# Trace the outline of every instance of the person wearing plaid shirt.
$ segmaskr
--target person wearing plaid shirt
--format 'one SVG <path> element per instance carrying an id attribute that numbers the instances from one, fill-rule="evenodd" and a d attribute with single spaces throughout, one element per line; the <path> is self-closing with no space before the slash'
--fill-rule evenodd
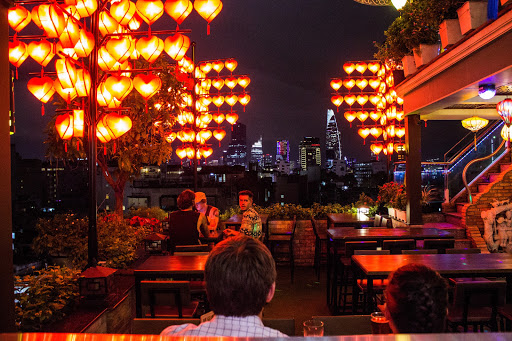
<path id="1" fill-rule="evenodd" d="M 197 326 L 192 324 L 188 324 L 169 326 L 161 332 L 161 336 L 220 336 L 243 337 L 286 337 L 288 336 L 276 330 L 264 326 L 261 319 L 263 306 L 272 300 L 275 290 L 276 269 L 274 261 L 268 249 L 258 240 L 239 234 L 223 241 L 216 245 L 210 253 L 205 266 L 205 276 L 207 296 L 210 306 L 215 314 L 214 318 Z"/>

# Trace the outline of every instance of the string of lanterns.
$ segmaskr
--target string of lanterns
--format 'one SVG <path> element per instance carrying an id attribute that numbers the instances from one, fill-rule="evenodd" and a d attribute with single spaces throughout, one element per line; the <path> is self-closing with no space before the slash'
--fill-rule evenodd
<path id="1" fill-rule="evenodd" d="M 405 134 L 403 105 L 403 100 L 397 96 L 394 86 L 394 79 L 392 71 L 387 65 L 383 65 L 378 61 L 358 61 L 356 62 L 348 62 L 343 65 L 343 69 L 347 76 L 342 78 L 333 78 L 329 84 L 335 92 L 331 98 L 331 102 L 337 107 L 337 111 L 342 107 L 345 119 L 351 124 L 357 118 L 360 123 L 358 133 L 363 139 L 365 145 L 367 137 L 372 136 L 374 140 L 370 144 L 371 151 L 377 156 L 382 152 L 386 155 L 390 155 L 394 152 L 399 153 L 404 152 L 404 145 L 403 138 Z"/>

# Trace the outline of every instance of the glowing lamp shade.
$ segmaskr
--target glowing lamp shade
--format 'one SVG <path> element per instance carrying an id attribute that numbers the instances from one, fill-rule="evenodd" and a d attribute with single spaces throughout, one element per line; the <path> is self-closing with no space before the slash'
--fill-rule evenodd
<path id="1" fill-rule="evenodd" d="M 224 85 L 224 80 L 220 78 L 217 78 L 212 80 L 212 86 L 218 90 L 221 90 Z"/>
<path id="2" fill-rule="evenodd" d="M 181 159 L 185 158 L 187 156 L 187 152 L 186 149 L 182 147 L 178 147 L 176 150 L 176 155 Z"/>
<path id="3" fill-rule="evenodd" d="M 136 12 L 136 5 L 132 1 L 128 0 L 122 0 L 111 5 L 110 10 L 110 14 L 119 24 L 123 26 L 127 26 L 132 19 Z"/>
<path id="4" fill-rule="evenodd" d="M 464 128 L 469 130 L 474 133 L 474 137 L 475 151 L 477 147 L 476 140 L 476 132 L 483 128 L 487 125 L 489 121 L 486 119 L 475 116 L 468 118 L 461 121 L 462 125 Z"/>
<path id="5" fill-rule="evenodd" d="M 213 132 L 213 137 L 219 141 L 220 141 L 226 136 L 226 132 L 224 130 L 220 129 L 215 129 Z"/>
<path id="6" fill-rule="evenodd" d="M 225 85 L 232 90 L 237 84 L 238 83 L 238 79 L 234 77 L 229 77 L 225 79 Z"/>
<path id="7" fill-rule="evenodd" d="M 501 132 L 501 136 L 504 140 L 508 141 L 512 140 L 512 128 L 511 130 L 510 126 L 505 125 L 502 129 Z"/>
<path id="8" fill-rule="evenodd" d="M 58 78 L 64 88 L 72 88 L 76 82 L 77 76 L 77 70 L 75 65 L 71 58 L 66 58 L 64 59 L 57 59 L 55 64 L 55 68 L 57 73 Z"/>
<path id="9" fill-rule="evenodd" d="M 224 67 L 224 62 L 220 61 L 214 61 L 210 64 L 212 64 L 213 71 L 214 70 L 218 73 L 220 73 Z"/>
<path id="10" fill-rule="evenodd" d="M 371 111 L 370 113 L 369 111 L 369 116 L 372 120 L 376 122 L 380 119 L 381 115 L 381 112 L 379 111 Z"/>
<path id="11" fill-rule="evenodd" d="M 189 0 L 166 0 L 164 7 L 165 12 L 176 21 L 179 26 L 188 16 L 192 12 L 193 6 L 192 2 Z"/>
<path id="12" fill-rule="evenodd" d="M 161 0 L 137 0 L 136 5 L 137 11 L 141 18 L 149 25 L 153 24 L 157 20 L 163 15 L 164 11 L 164 6 Z"/>
<path id="13" fill-rule="evenodd" d="M 359 121 L 363 122 L 367 119 L 369 115 L 367 111 L 358 111 L 356 114 L 357 117 Z"/>
<path id="14" fill-rule="evenodd" d="M 71 139 L 73 136 L 73 116 L 69 114 L 63 114 L 56 117 L 55 126 L 58 133 L 61 138 L 61 139 L 66 140 Z"/>
<path id="15" fill-rule="evenodd" d="M 364 139 L 370 134 L 370 129 L 368 128 L 361 128 L 358 130 L 358 134 Z"/>
<path id="16" fill-rule="evenodd" d="M 337 107 L 341 106 L 341 105 L 343 102 L 343 96 L 339 95 L 335 95 L 331 97 L 331 102 Z"/>
<path id="17" fill-rule="evenodd" d="M 76 3 L 76 8 L 78 12 L 82 18 L 91 16 L 91 15 L 97 10 L 98 6 L 97 0 L 77 0 Z"/>
<path id="18" fill-rule="evenodd" d="M 236 113 L 228 113 L 226 116 L 226 121 L 232 125 L 234 125 L 237 121 L 239 117 L 238 116 Z"/>
<path id="19" fill-rule="evenodd" d="M 351 123 L 351 122 L 355 120 L 356 116 L 357 118 L 356 112 L 352 111 L 346 111 L 344 114 L 345 119 L 349 122 Z"/>
<path id="20" fill-rule="evenodd" d="M 355 64 L 353 63 L 348 62 L 343 65 L 343 69 L 349 76 L 355 69 Z"/>
<path id="21" fill-rule="evenodd" d="M 368 99 L 369 99 L 368 95 L 358 95 L 356 99 L 359 105 L 363 106 L 366 102 L 367 104 Z"/>
<path id="22" fill-rule="evenodd" d="M 147 60 L 149 63 L 153 63 L 160 55 L 164 49 L 164 42 L 159 38 L 155 36 L 149 37 L 143 37 L 137 40 L 136 47 L 137 50 L 143 58 Z"/>
<path id="23" fill-rule="evenodd" d="M 118 138 L 130 130 L 132 126 L 132 122 L 130 118 L 126 116 L 115 114 L 105 114 L 100 120 L 97 125 L 97 137 L 104 143 L 109 141 L 112 139 L 116 139 Z"/>
<path id="24" fill-rule="evenodd" d="M 53 85 L 53 80 L 49 77 L 44 76 L 40 78 L 35 77 L 30 79 L 27 84 L 28 89 L 40 102 L 47 103 L 51 98 L 55 92 Z"/>
<path id="25" fill-rule="evenodd" d="M 31 15 L 32 20 L 41 30 L 42 28 L 39 12 L 40 8 L 46 7 L 50 7 L 49 6 L 48 4 L 41 4 L 43 5 L 36 6 L 32 8 Z"/>
<path id="26" fill-rule="evenodd" d="M 396 129 L 395 130 L 395 134 L 398 138 L 402 138 L 405 134 L 405 129 L 404 127 L 400 127 Z"/>
<path id="27" fill-rule="evenodd" d="M 378 138 L 381 134 L 382 136 L 382 128 L 378 127 L 373 127 L 371 128 L 370 129 L 370 133 L 374 138 Z"/>
<path id="28" fill-rule="evenodd" d="M 13 42 L 9 42 L 9 62 L 15 66 L 16 67 L 20 67 L 22 63 L 26 60 L 29 54 L 28 55 L 28 50 L 27 46 L 24 42 L 17 40 Z"/>
<path id="29" fill-rule="evenodd" d="M 383 150 L 384 146 L 380 143 L 375 143 L 377 144 L 373 144 L 370 146 L 370 150 L 376 155 L 377 155 Z"/>
<path id="30" fill-rule="evenodd" d="M 150 98 L 158 92 L 162 85 L 162 81 L 158 76 L 151 74 L 148 75 L 140 74 L 135 76 L 133 80 L 133 86 L 141 95 L 146 100 Z"/>
<path id="31" fill-rule="evenodd" d="M 104 81 L 98 85 L 97 94 L 97 99 L 98 105 L 103 106 L 108 106 L 111 101 L 112 103 L 113 97 L 113 95 L 106 90 Z"/>
<path id="32" fill-rule="evenodd" d="M 494 84 L 483 84 L 479 85 L 479 91 L 478 93 L 481 98 L 487 100 L 493 98 L 496 93 L 496 89 Z"/>
<path id="33" fill-rule="evenodd" d="M 75 88 L 77 92 L 78 97 L 85 97 L 89 96 L 91 85 L 91 77 L 89 71 L 86 69 L 79 69 L 81 70 L 77 70 L 77 79 L 75 84 Z"/>
<path id="34" fill-rule="evenodd" d="M 191 147 L 187 147 L 186 150 L 186 152 L 187 158 L 191 159 L 195 157 L 196 155 L 194 154 L 196 154 L 194 150 L 195 149 Z"/>
<path id="35" fill-rule="evenodd" d="M 80 28 L 77 21 L 73 18 L 68 18 L 67 23 L 67 24 L 64 29 L 59 38 L 60 42 L 61 42 L 63 47 L 66 48 L 72 48 L 76 45 L 80 38 Z"/>
<path id="36" fill-rule="evenodd" d="M 356 82 L 355 81 L 357 87 L 361 90 L 362 90 L 367 87 L 368 83 L 368 80 L 364 78 L 360 78 L 362 79 L 357 79 Z"/>
<path id="37" fill-rule="evenodd" d="M 212 64 L 209 62 L 202 62 L 199 66 L 199 68 L 205 75 L 209 73 L 212 69 Z"/>
<path id="38" fill-rule="evenodd" d="M 108 41 L 106 45 L 106 49 L 111 56 L 119 63 L 124 63 L 132 55 L 134 47 L 133 40 L 126 36 L 119 38 L 112 38 Z"/>
<path id="39" fill-rule="evenodd" d="M 363 62 L 358 62 L 360 63 L 356 63 L 355 68 L 355 70 L 362 74 L 366 71 L 368 66 L 367 64 Z"/>
<path id="40" fill-rule="evenodd" d="M 105 86 L 106 90 L 110 93 L 117 99 L 121 101 L 130 93 L 133 88 L 132 80 L 128 77 L 124 76 L 109 76 L 105 81 Z"/>
<path id="41" fill-rule="evenodd" d="M 343 80 L 343 85 L 346 89 L 351 90 L 356 84 L 356 83 L 355 79 L 348 78 Z"/>
<path id="42" fill-rule="evenodd" d="M 41 25 L 46 34 L 50 38 L 57 38 L 61 35 L 64 30 L 66 22 L 65 20 L 64 13 L 57 5 L 50 5 L 48 6 L 39 6 L 38 12 Z"/>
<path id="43" fill-rule="evenodd" d="M 238 79 L 238 85 L 245 89 L 250 83 L 250 78 L 247 76 L 240 76 Z"/>
<path id="44" fill-rule="evenodd" d="M 76 137 L 83 137 L 84 135 L 84 111 L 82 110 L 73 110 L 73 136 Z"/>
<path id="45" fill-rule="evenodd" d="M 28 48 L 28 54 L 37 62 L 43 67 L 47 66 L 50 61 L 52 60 L 55 55 L 53 51 L 53 44 L 44 39 L 43 40 L 33 41 L 29 43 Z"/>
<path id="46" fill-rule="evenodd" d="M 201 147 L 199 151 L 202 157 L 206 158 L 205 159 L 212 155 L 213 151 L 214 150 L 210 147 L 203 146 L 205 147 Z"/>
<path id="47" fill-rule="evenodd" d="M 355 95 L 348 95 L 344 96 L 344 100 L 346 104 L 347 103 L 350 107 L 351 106 L 356 102 L 357 98 Z"/>
<path id="48" fill-rule="evenodd" d="M 244 94 L 239 96 L 238 95 L 238 100 L 241 105 L 245 107 L 250 101 L 251 100 L 251 96 L 248 94 Z"/>
<path id="49" fill-rule="evenodd" d="M 512 122 L 512 99 L 506 98 L 508 99 L 503 100 L 497 104 L 497 111 L 499 115 L 508 127 Z"/>
<path id="50" fill-rule="evenodd" d="M 238 96 L 233 94 L 231 95 L 229 95 L 225 96 L 225 101 L 229 106 L 233 107 L 238 101 Z"/>
<path id="51" fill-rule="evenodd" d="M 391 0 L 392 3 L 394 7 L 398 10 L 402 9 L 407 2 L 407 0 Z"/>
<path id="52" fill-rule="evenodd" d="M 221 113 L 214 113 L 212 116 L 213 121 L 220 125 L 225 119 L 225 115 Z"/>
<path id="53" fill-rule="evenodd" d="M 172 143 L 176 138 L 177 134 L 174 132 L 173 132 L 169 133 L 169 134 L 165 136 L 165 138 L 168 143 Z"/>
<path id="54" fill-rule="evenodd" d="M 167 37 L 164 42 L 164 49 L 167 54 L 173 59 L 177 61 L 182 60 L 190 46 L 190 40 L 187 36 L 177 33 L 172 36 Z"/>
<path id="55" fill-rule="evenodd" d="M 212 137 L 212 132 L 210 130 L 206 129 L 202 129 L 198 134 L 202 140 L 207 141 Z"/>
<path id="56" fill-rule="evenodd" d="M 225 100 L 224 96 L 219 95 L 217 96 L 213 96 L 212 98 L 212 102 L 218 107 L 222 106 L 222 104 L 223 104 Z"/>
<path id="57" fill-rule="evenodd" d="M 129 29 L 133 30 L 137 30 L 139 29 L 142 22 L 142 20 L 138 13 L 136 12 L 133 17 L 128 24 Z"/>
<path id="58" fill-rule="evenodd" d="M 89 32 L 84 29 L 83 28 L 80 32 L 79 40 L 78 41 L 74 48 L 75 51 L 78 57 L 84 58 L 89 56 L 89 55 L 92 51 L 94 47 L 95 42 L 94 41 L 94 35 L 90 32 Z"/>
<path id="59" fill-rule="evenodd" d="M 73 87 L 64 87 L 60 80 L 56 79 L 54 82 L 54 88 L 59 95 L 68 103 L 69 103 L 74 99 L 78 96 L 76 89 Z"/>
<path id="60" fill-rule="evenodd" d="M 380 96 L 382 95 L 369 95 L 369 99 L 370 103 L 374 105 L 375 107 L 380 102 L 382 97 Z"/>
<path id="61" fill-rule="evenodd" d="M 379 62 L 369 62 L 367 65 L 368 70 L 369 70 L 374 74 L 380 70 L 381 66 Z"/>
<path id="62" fill-rule="evenodd" d="M 202 17 L 208 22 L 207 29 L 207 34 L 210 35 L 210 24 L 213 19 L 219 14 L 222 9 L 223 5 L 220 0 L 194 0 L 194 7 L 201 17 Z"/>
<path id="63" fill-rule="evenodd" d="M 17 5 L 8 10 L 8 21 L 11 28 L 17 32 L 19 32 L 30 23 L 31 19 L 30 13 L 24 6 Z"/>
<path id="64" fill-rule="evenodd" d="M 377 87 L 378 89 L 381 83 L 380 79 L 378 78 L 371 78 L 368 82 L 370 86 L 371 87 L 375 90 L 377 90 Z"/>
<path id="65" fill-rule="evenodd" d="M 103 36 L 114 33 L 118 30 L 119 24 L 112 16 L 109 11 L 102 11 L 99 15 L 99 29 L 101 33 Z"/>
<path id="66" fill-rule="evenodd" d="M 331 88 L 336 91 L 338 91 L 341 87 L 343 85 L 343 81 L 340 79 L 332 79 L 330 83 Z"/>
<path id="67" fill-rule="evenodd" d="M 227 59 L 224 63 L 226 68 L 231 72 L 233 72 L 236 68 L 238 66 L 238 62 L 234 59 Z"/>
<path id="68" fill-rule="evenodd" d="M 99 49 L 98 54 L 98 65 L 102 71 L 108 71 L 114 68 L 116 61 L 108 51 L 107 52 L 106 46 L 103 46 Z"/>

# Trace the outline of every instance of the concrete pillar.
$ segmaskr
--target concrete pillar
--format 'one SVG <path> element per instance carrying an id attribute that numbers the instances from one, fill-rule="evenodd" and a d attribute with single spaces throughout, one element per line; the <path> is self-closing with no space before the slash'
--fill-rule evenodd
<path id="1" fill-rule="evenodd" d="M 419 115 L 407 115 L 405 118 L 405 124 L 406 132 L 405 136 L 406 152 L 406 170 L 405 181 L 407 197 L 407 222 L 412 225 L 417 225 L 422 224 L 421 199 L 421 132 L 420 119 Z"/>

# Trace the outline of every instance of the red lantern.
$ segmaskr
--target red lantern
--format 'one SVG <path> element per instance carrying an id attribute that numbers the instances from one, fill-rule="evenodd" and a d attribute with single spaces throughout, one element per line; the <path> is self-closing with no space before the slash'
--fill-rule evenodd
<path id="1" fill-rule="evenodd" d="M 507 126 L 510 126 L 512 122 L 512 99 L 506 98 L 508 99 L 503 100 L 497 104 L 496 108 L 499 115 L 504 122 Z"/>
<path id="2" fill-rule="evenodd" d="M 238 116 L 236 113 L 228 113 L 226 116 L 226 121 L 232 125 L 234 125 L 237 121 L 239 117 Z"/>
<path id="3" fill-rule="evenodd" d="M 360 122 L 361 120 L 362 124 L 368 117 L 368 112 L 366 111 L 358 111 L 356 114 L 357 117 Z"/>
<path id="4" fill-rule="evenodd" d="M 224 130 L 220 129 L 215 129 L 213 132 L 213 136 L 220 142 L 226 135 L 226 132 Z"/>
<path id="5" fill-rule="evenodd" d="M 233 95 L 229 95 L 225 96 L 225 102 L 232 107 L 238 102 L 238 97 L 236 95 L 232 94 Z"/>
<path id="6" fill-rule="evenodd" d="M 67 24 L 59 37 L 61 43 L 64 48 L 74 48 L 80 38 L 80 28 L 78 24 L 78 21 L 73 18 L 68 17 Z"/>
<path id="7" fill-rule="evenodd" d="M 221 61 L 214 61 L 210 64 L 212 64 L 212 68 L 218 73 L 220 73 L 224 67 L 224 63 Z"/>
<path id="8" fill-rule="evenodd" d="M 161 53 L 164 49 L 164 42 L 159 38 L 155 36 L 149 37 L 143 37 L 137 40 L 136 48 L 140 55 L 150 63 L 152 63 L 159 57 Z"/>
<path id="9" fill-rule="evenodd" d="M 212 84 L 216 89 L 220 91 L 224 85 L 224 80 L 220 78 L 217 78 L 212 80 Z"/>
<path id="10" fill-rule="evenodd" d="M 187 156 L 187 152 L 186 149 L 182 147 L 178 147 L 176 150 L 176 155 L 181 159 L 185 158 Z"/>
<path id="11" fill-rule="evenodd" d="M 76 137 L 83 137 L 84 135 L 84 111 L 82 110 L 73 110 L 73 136 Z"/>
<path id="12" fill-rule="evenodd" d="M 142 74 L 138 74 L 140 75 L 135 76 L 133 80 L 133 84 L 134 88 L 138 91 L 145 100 L 149 99 L 159 91 L 162 85 L 162 81 L 158 76 L 151 74 L 146 75 Z"/>
<path id="13" fill-rule="evenodd" d="M 344 113 L 344 117 L 348 120 L 347 121 L 350 123 L 355 120 L 355 119 L 357 116 L 356 112 L 352 111 L 347 111 Z"/>
<path id="14" fill-rule="evenodd" d="M 221 113 L 214 113 L 212 116 L 212 118 L 216 123 L 220 125 L 225 119 L 225 115 Z"/>
<path id="15" fill-rule="evenodd" d="M 59 38 L 65 28 L 66 21 L 64 16 L 64 12 L 56 5 L 49 5 L 48 7 L 44 6 L 39 6 L 38 12 L 41 25 L 46 34 L 50 38 Z"/>
<path id="16" fill-rule="evenodd" d="M 97 125 L 97 136 L 100 141 L 104 143 L 108 142 L 112 139 L 116 139 L 118 138 L 130 130 L 132 126 L 132 122 L 130 118 L 126 116 L 115 114 L 105 114 L 100 120 Z"/>
<path id="17" fill-rule="evenodd" d="M 233 72 L 236 68 L 238 64 L 236 60 L 232 59 L 229 59 L 225 61 L 225 67 L 231 72 Z"/>
<path id="18" fill-rule="evenodd" d="M 237 78 L 233 77 L 229 77 L 225 79 L 225 85 L 232 90 L 237 84 L 238 80 Z"/>
<path id="19" fill-rule="evenodd" d="M 167 37 L 164 42 L 164 49 L 167 54 L 173 59 L 177 61 L 182 60 L 190 46 L 190 40 L 187 36 L 177 33 L 172 36 Z"/>
<path id="20" fill-rule="evenodd" d="M 130 93 L 133 88 L 132 80 L 128 77 L 124 76 L 109 76 L 105 81 L 105 86 L 106 90 L 110 93 L 117 99 L 121 101 Z"/>
<path id="21" fill-rule="evenodd" d="M 356 84 L 355 80 L 350 78 L 343 80 L 343 85 L 346 89 L 351 90 Z"/>
<path id="22" fill-rule="evenodd" d="M 358 130 L 358 134 L 364 139 L 370 134 L 370 129 L 368 128 L 361 128 Z"/>
<path id="23" fill-rule="evenodd" d="M 53 80 L 49 77 L 44 77 L 38 78 L 32 78 L 28 81 L 27 86 L 29 91 L 39 100 L 44 103 L 47 103 L 51 98 L 55 92 L 53 85 L 54 84 Z"/>
<path id="24" fill-rule="evenodd" d="M 43 67 L 47 66 L 48 64 L 55 55 L 53 51 L 53 44 L 44 39 L 43 40 L 30 42 L 28 46 L 28 52 L 31 57 Z"/>
<path id="25" fill-rule="evenodd" d="M 239 103 L 245 107 L 249 102 L 251 98 L 249 94 L 242 94 L 244 95 L 240 95 L 238 98 Z"/>
<path id="26" fill-rule="evenodd" d="M 330 83 L 331 88 L 337 91 L 340 89 L 343 84 L 342 80 L 340 79 L 332 79 Z"/>
<path id="27" fill-rule="evenodd" d="M 15 66 L 15 67 L 19 67 L 25 61 L 28 56 L 27 46 L 24 42 L 17 40 L 13 42 L 9 42 L 9 62 Z"/>
<path id="28" fill-rule="evenodd" d="M 366 71 L 367 67 L 367 64 L 364 62 L 360 62 L 355 65 L 355 70 L 362 74 Z"/>
<path id="29" fill-rule="evenodd" d="M 375 74 L 379 70 L 381 66 L 379 62 L 369 62 L 367 66 L 370 71 Z"/>
<path id="30" fill-rule="evenodd" d="M 132 54 L 135 46 L 134 45 L 133 40 L 126 36 L 119 38 L 112 38 L 108 41 L 106 45 L 106 49 L 111 56 L 119 63 L 124 63 Z"/>
<path id="31" fill-rule="evenodd" d="M 355 70 L 355 64 L 350 62 L 346 63 L 343 66 L 344 71 L 349 75 Z"/>
<path id="32" fill-rule="evenodd" d="M 335 95 L 331 97 L 331 101 L 338 109 L 343 102 L 343 96 L 339 95 Z"/>
<path id="33" fill-rule="evenodd" d="M 242 76 L 238 78 L 238 83 L 241 87 L 245 89 L 250 83 L 250 78 L 246 76 Z"/>
<path id="34" fill-rule="evenodd" d="M 219 14 L 222 9 L 223 5 L 220 0 L 194 0 L 194 6 L 195 10 L 208 22 L 207 29 L 207 35 L 211 34 L 210 33 L 210 24 L 213 19 Z"/>
<path id="35" fill-rule="evenodd" d="M 102 35 L 106 35 L 115 33 L 118 30 L 119 24 L 112 16 L 109 11 L 102 11 L 99 15 L 99 29 Z"/>
<path id="36" fill-rule="evenodd" d="M 82 29 L 81 31 L 80 29 L 80 36 L 78 41 L 74 48 L 78 56 L 79 57 L 84 58 L 88 56 L 92 51 L 94 47 L 94 35 L 86 30 Z"/>
<path id="37" fill-rule="evenodd" d="M 8 21 L 10 26 L 17 32 L 19 32 L 30 23 L 31 19 L 30 12 L 26 8 L 22 6 L 17 5 L 8 10 Z"/>
<path id="38" fill-rule="evenodd" d="M 376 155 L 377 155 L 383 150 L 384 146 L 380 143 L 375 143 L 377 144 L 372 144 L 370 147 L 371 151 Z"/>
<path id="39" fill-rule="evenodd" d="M 153 24 L 157 20 L 163 15 L 164 10 L 164 6 L 161 0 L 137 0 L 136 5 L 137 11 L 141 18 L 149 25 Z"/>
<path id="40" fill-rule="evenodd" d="M 102 71 L 108 71 L 110 70 L 115 66 L 116 62 L 116 61 L 108 51 L 107 52 L 106 46 L 102 46 L 99 50 L 98 53 L 98 65 Z"/>
<path id="41" fill-rule="evenodd" d="M 360 78 L 362 79 L 357 79 L 355 82 L 357 87 L 361 90 L 363 90 L 368 85 L 368 81 L 364 78 Z"/>
<path id="42" fill-rule="evenodd" d="M 347 103 L 350 107 L 351 106 L 356 102 L 357 98 L 355 95 L 348 95 L 344 96 L 344 100 L 346 104 Z"/>
<path id="43" fill-rule="evenodd" d="M 79 69 L 81 70 L 77 70 L 77 79 L 75 84 L 75 88 L 77 92 L 78 97 L 88 97 L 90 92 L 91 82 L 91 77 L 89 71 L 85 69 Z"/>
<path id="44" fill-rule="evenodd" d="M 66 140 L 71 139 L 73 136 L 73 115 L 67 114 L 63 114 L 56 117 L 55 126 L 58 133 L 61 138 L 61 139 Z"/>
<path id="45" fill-rule="evenodd" d="M 136 5 L 132 1 L 128 0 L 122 0 L 118 2 L 111 5 L 110 9 L 110 13 L 112 16 L 120 25 L 125 26 L 129 24 L 136 12 Z"/>
<path id="46" fill-rule="evenodd" d="M 90 16 L 97 10 L 98 6 L 97 0 L 77 0 L 76 3 L 76 7 L 78 12 L 82 18 Z"/>
<path id="47" fill-rule="evenodd" d="M 203 146 L 205 147 L 201 147 L 199 151 L 202 157 L 206 158 L 205 159 L 212 155 L 213 151 L 214 150 L 210 147 Z"/>
<path id="48" fill-rule="evenodd" d="M 356 101 L 357 101 L 359 105 L 363 106 L 368 100 L 369 99 L 368 95 L 358 95 L 356 99 Z"/>
<path id="49" fill-rule="evenodd" d="M 178 26 L 177 29 L 179 29 L 179 25 L 186 19 L 191 12 L 193 8 L 193 3 L 189 0 L 167 0 L 165 3 L 164 8 L 167 14 L 173 18 L 177 22 Z"/>
<path id="50" fill-rule="evenodd" d="M 66 58 L 64 59 L 57 59 L 55 64 L 55 68 L 57 73 L 57 76 L 62 85 L 63 88 L 73 88 L 77 78 L 77 70 L 75 65 L 71 58 Z"/>

